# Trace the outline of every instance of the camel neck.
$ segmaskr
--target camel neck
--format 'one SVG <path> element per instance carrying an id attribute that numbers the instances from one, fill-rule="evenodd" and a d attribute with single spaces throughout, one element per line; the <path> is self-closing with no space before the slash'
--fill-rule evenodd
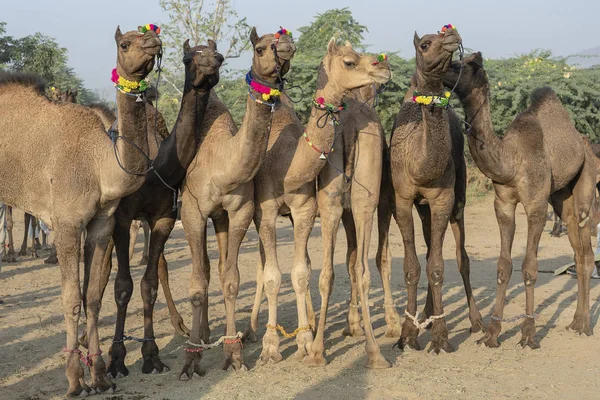
<path id="1" fill-rule="evenodd" d="M 202 91 L 195 89 L 187 81 L 184 90 L 180 110 L 175 125 L 171 134 L 162 142 L 157 156 L 153 164 L 156 171 L 170 186 L 176 186 L 180 185 L 185 176 L 187 169 L 195 157 L 198 148 L 203 139 L 202 134 L 202 125 L 206 111 L 210 95 L 210 91 Z M 150 174 L 147 179 L 154 179 L 156 174 Z"/>
<path id="2" fill-rule="evenodd" d="M 233 146 L 229 146 L 231 153 L 228 159 L 232 161 L 229 164 L 230 170 L 227 176 L 231 184 L 241 184 L 250 181 L 254 177 L 261 165 L 267 148 L 273 113 L 272 107 L 255 101 L 255 99 L 260 99 L 260 94 L 253 91 L 252 95 L 254 99 L 249 95 L 247 95 L 245 114 L 240 128 L 235 136 L 231 137 L 230 141 Z M 270 99 L 268 103 L 279 100 Z"/>
<path id="3" fill-rule="evenodd" d="M 487 84 L 475 89 L 466 96 L 460 98 L 465 111 L 467 121 L 471 126 L 467 133 L 467 138 L 471 154 L 478 168 L 489 178 L 498 183 L 508 183 L 514 176 L 514 160 L 512 160 L 512 155 L 503 148 L 503 142 L 495 133 L 491 119 L 489 96 L 487 89 Z"/>
<path id="4" fill-rule="evenodd" d="M 119 160 L 125 169 L 132 172 L 142 172 L 146 170 L 149 165 L 147 157 L 149 150 L 147 135 L 147 123 L 145 101 L 137 101 L 137 97 L 117 91 L 116 102 L 118 114 L 117 120 L 119 135 L 124 138 L 116 142 Z M 134 175 L 126 174 L 133 179 L 138 177 Z"/>
<path id="5" fill-rule="evenodd" d="M 416 79 L 416 89 L 419 94 L 424 95 L 441 95 L 445 91 L 442 77 L 425 76 L 422 72 L 417 70 L 415 75 Z"/>

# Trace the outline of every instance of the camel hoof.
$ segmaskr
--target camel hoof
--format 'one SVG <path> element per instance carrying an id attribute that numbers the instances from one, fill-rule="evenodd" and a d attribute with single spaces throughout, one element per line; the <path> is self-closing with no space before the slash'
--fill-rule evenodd
<path id="1" fill-rule="evenodd" d="M 145 374 L 155 373 L 154 371 L 158 371 L 156 373 L 160 373 L 167 372 L 171 369 L 163 363 L 158 356 L 159 352 L 156 343 L 153 341 L 146 341 L 142 346 L 143 363 L 142 368 L 142 372 Z"/>
<path id="2" fill-rule="evenodd" d="M 259 364 L 264 365 L 269 362 L 277 363 L 283 360 L 283 358 L 279 350 L 280 339 L 277 332 L 272 330 L 268 330 L 263 337 L 263 343 L 262 341 L 263 349 L 258 359 Z"/>
<path id="3" fill-rule="evenodd" d="M 225 343 L 223 349 L 224 347 L 224 353 L 226 358 L 225 363 L 222 369 L 226 371 L 231 368 L 235 371 L 247 371 L 248 369 L 243 360 L 242 351 L 242 345 L 241 341 L 237 341 L 234 343 Z"/>
<path id="4" fill-rule="evenodd" d="M 454 351 L 454 349 L 447 339 L 443 339 L 433 340 L 430 345 L 428 351 L 429 353 L 433 352 L 434 354 L 438 355 L 442 352 L 446 353 L 450 353 Z"/>
<path id="5" fill-rule="evenodd" d="M 342 334 L 345 336 L 354 337 L 364 337 L 365 335 L 364 331 L 360 324 L 355 324 L 357 325 L 352 325 L 345 327 Z"/>
<path id="6" fill-rule="evenodd" d="M 94 383 L 91 388 L 93 390 L 98 394 L 103 393 L 113 394 L 119 390 L 118 386 L 114 383 L 110 382 L 106 377 L 102 376 L 100 376 L 98 380 L 98 382 Z"/>
<path id="7" fill-rule="evenodd" d="M 407 337 L 403 338 L 401 337 L 395 345 L 394 347 L 397 346 L 403 351 L 409 351 L 413 350 L 416 351 L 420 351 L 421 347 L 415 337 Z"/>
<path id="8" fill-rule="evenodd" d="M 470 332 L 471 334 L 481 332 L 486 332 L 486 330 L 485 326 L 481 317 L 479 319 L 474 322 L 472 320 L 472 325 L 470 329 Z"/>
<path id="9" fill-rule="evenodd" d="M 171 318 L 171 322 L 176 334 L 183 337 L 188 337 L 188 339 L 190 335 L 190 331 L 184 323 L 182 318 L 179 314 L 176 316 Z"/>
<path id="10" fill-rule="evenodd" d="M 9 263 L 16 263 L 17 261 L 17 259 L 14 253 L 10 254 L 8 254 L 3 257 L 2 258 L 2 262 Z"/>
<path id="11" fill-rule="evenodd" d="M 18 254 L 18 256 L 23 257 L 27 256 L 27 251 L 25 250 L 20 250 Z"/>
<path id="12" fill-rule="evenodd" d="M 56 255 L 50 255 L 45 261 L 44 259 L 44 264 L 48 264 L 55 265 L 59 263 L 58 259 L 57 259 Z"/>
<path id="13" fill-rule="evenodd" d="M 489 348 L 496 348 L 500 347 L 500 345 L 498 341 L 497 336 L 495 336 L 490 333 L 486 333 L 482 338 L 476 341 L 477 345 L 482 345 L 482 344 Z"/>
<path id="14" fill-rule="evenodd" d="M 382 369 L 389 368 L 393 365 L 389 361 L 385 359 L 381 353 L 377 353 L 377 355 L 373 356 L 369 356 L 366 364 L 365 365 L 366 368 L 373 369 Z"/>
<path id="15" fill-rule="evenodd" d="M 385 333 L 385 337 L 392 338 L 400 337 L 401 333 L 401 328 L 399 322 L 396 326 L 396 324 L 392 325 L 388 325 Z"/>
<path id="16" fill-rule="evenodd" d="M 186 352 L 186 360 L 181 372 L 179 376 L 179 381 L 187 381 L 192 379 L 194 375 L 199 377 L 203 377 L 206 372 L 200 367 L 201 353 L 190 353 Z"/>
<path id="17" fill-rule="evenodd" d="M 303 362 L 306 366 L 313 367 L 322 367 L 328 364 L 324 357 L 322 352 L 310 352 L 309 355 L 304 358 Z"/>
<path id="18" fill-rule="evenodd" d="M 589 319 L 583 317 L 579 317 L 576 315 L 570 325 L 565 328 L 568 330 L 573 331 L 578 334 L 581 335 L 591 336 L 593 334 L 592 330 L 590 326 Z"/>

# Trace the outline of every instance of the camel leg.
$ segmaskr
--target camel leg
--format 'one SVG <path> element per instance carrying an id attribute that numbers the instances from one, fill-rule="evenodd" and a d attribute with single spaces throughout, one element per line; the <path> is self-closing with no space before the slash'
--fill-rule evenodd
<path id="1" fill-rule="evenodd" d="M 265 263 L 263 283 L 265 293 L 267 297 L 269 310 L 267 329 L 262 341 L 263 349 L 258 360 L 259 363 L 263 365 L 270 361 L 277 363 L 283 359 L 280 353 L 279 348 L 280 339 L 276 329 L 277 323 L 277 299 L 281 284 L 281 272 L 277 261 L 276 242 L 276 227 L 277 209 L 267 208 L 268 213 L 257 207 L 255 214 L 255 222 L 265 250 Z"/>
<path id="2" fill-rule="evenodd" d="M 210 331 L 208 325 L 208 287 L 210 280 L 210 264 L 207 251 L 207 217 L 202 214 L 193 200 L 185 201 L 185 192 L 181 213 L 182 221 L 187 240 L 191 250 L 193 265 L 190 283 L 190 296 L 192 307 L 192 327 L 189 342 L 199 344 L 202 340 L 205 344 L 209 342 Z M 199 348 L 187 347 L 185 355 L 185 363 L 179 375 L 179 380 L 189 380 L 195 374 L 201 377 L 206 373 L 200 366 L 202 352 Z"/>
<path id="3" fill-rule="evenodd" d="M 496 192 L 494 207 L 500 231 L 501 241 L 501 250 L 497 265 L 497 293 L 495 305 L 491 320 L 488 328 L 484 336 L 476 342 L 479 344 L 484 344 L 488 347 L 499 347 L 498 336 L 501 331 L 501 318 L 502 320 L 507 287 L 511 277 L 513 268 L 511 253 L 515 230 L 515 209 L 518 202 L 514 196 L 503 192 L 505 188 L 499 188 Z"/>
<path id="4" fill-rule="evenodd" d="M 428 204 L 421 205 L 415 204 L 417 211 L 421 220 L 423 235 L 425 243 L 427 248 L 426 259 L 428 261 L 430 256 L 431 248 L 431 212 L 430 208 Z M 422 323 L 433 314 L 433 296 L 431 287 L 428 283 L 428 288 L 427 292 L 426 303 L 424 309 L 423 314 L 419 322 Z M 430 322 L 424 329 L 430 329 L 432 325 Z"/>
<path id="5" fill-rule="evenodd" d="M 264 247 L 260 238 L 259 239 L 259 252 L 260 256 L 257 262 L 256 269 L 257 273 L 256 278 L 256 287 L 255 298 L 249 323 L 244 334 L 244 340 L 251 342 L 256 342 L 257 340 L 256 334 L 258 327 L 258 317 L 263 296 L 264 282 L 264 276 L 265 254 Z"/>
<path id="6" fill-rule="evenodd" d="M 92 393 L 90 388 L 84 382 L 84 372 L 80 362 L 80 357 L 78 353 L 78 326 L 81 309 L 81 298 L 79 264 L 80 238 L 78 228 L 64 227 L 59 223 L 55 224 L 56 230 L 56 236 L 55 241 L 58 253 L 63 261 L 60 266 L 61 278 L 62 304 L 66 327 L 66 350 L 71 350 L 67 356 L 66 376 L 69 383 L 69 387 L 67 392 L 67 396 L 80 396 L 84 397 Z"/>
<path id="7" fill-rule="evenodd" d="M 454 202 L 454 190 L 444 192 L 435 199 L 430 199 L 431 221 L 431 239 L 429 256 L 427 262 L 427 273 L 428 283 L 432 290 L 433 304 L 433 313 L 432 317 L 443 316 L 434 320 L 432 327 L 432 340 L 428 351 L 438 354 L 442 351 L 451 353 L 454 349 L 448 340 L 448 331 L 444 314 L 442 295 L 442 289 L 444 278 L 444 264 L 442 251 L 444 237 L 448 224 L 448 218 L 451 213 Z"/>
<path id="8" fill-rule="evenodd" d="M 359 310 L 359 291 L 355 269 L 357 252 L 356 229 L 351 211 L 347 210 L 343 210 L 342 215 L 342 219 L 347 241 L 347 249 L 346 264 L 350 279 L 351 286 L 350 301 L 347 319 L 347 326 L 344 328 L 343 335 L 357 337 L 364 336 L 364 331 L 361 325 L 361 320 Z M 338 232 L 336 227 L 335 232 Z"/>
<path id="9" fill-rule="evenodd" d="M 236 303 L 239 290 L 239 283 L 240 279 L 238 265 L 239 248 L 250 224 L 254 213 L 254 202 L 250 199 L 237 210 L 228 210 L 229 222 L 229 230 L 227 243 L 226 260 L 222 270 L 220 270 L 220 278 L 226 311 L 226 336 L 234 336 L 237 334 L 236 323 Z M 243 362 L 241 337 L 236 339 L 225 341 L 223 347 L 226 360 L 223 369 L 227 370 L 231 367 L 234 371 L 247 370 L 247 366 Z"/>
<path id="10" fill-rule="evenodd" d="M 386 360 L 381 353 L 373 332 L 369 308 L 370 274 L 368 263 L 368 252 L 373 222 L 373 217 L 376 203 L 371 208 L 369 203 L 359 206 L 359 202 L 355 200 L 355 190 L 352 193 L 352 212 L 356 226 L 357 252 L 355 267 L 355 273 L 360 294 L 363 325 L 365 331 L 367 359 L 366 367 L 371 368 L 387 368 L 391 367 L 391 363 Z"/>
<path id="11" fill-rule="evenodd" d="M 34 257 L 37 258 L 38 256 L 37 250 L 39 250 L 42 248 L 41 244 L 39 240 L 39 234 L 41 230 L 39 226 L 39 221 L 36 217 L 32 216 L 31 222 L 32 230 L 32 252 Z M 37 238 L 36 236 L 37 233 Z"/>
<path id="12" fill-rule="evenodd" d="M 539 243 L 546 221 L 547 201 L 545 197 L 543 201 L 532 203 L 524 203 L 524 207 L 527 215 L 528 229 L 528 234 L 526 252 L 522 267 L 522 272 L 526 293 L 526 314 L 530 316 L 534 316 L 534 289 L 538 274 L 538 263 L 537 252 L 539 247 Z M 522 337 L 520 343 L 523 348 L 527 346 L 533 349 L 539 348 L 539 345 L 535 339 L 535 319 L 526 317 L 522 324 Z"/>
<path id="13" fill-rule="evenodd" d="M 469 317 L 471 324 L 470 332 L 475 333 L 485 329 L 482 318 L 474 299 L 470 279 L 470 260 L 466 251 L 465 242 L 464 216 L 461 209 L 460 213 L 453 212 L 453 214 L 450 219 L 450 223 L 456 243 L 456 256 L 458 269 L 462 279 L 465 290 L 467 302 L 469 309 Z"/>
<path id="14" fill-rule="evenodd" d="M 329 185 L 325 185 L 318 191 L 317 196 L 318 208 L 320 213 L 321 229 L 321 234 L 323 242 L 323 264 L 319 279 L 319 289 L 321 297 L 321 308 L 318 323 L 317 332 L 311 347 L 309 356 L 305 360 L 305 364 L 312 366 L 322 366 L 327 363 L 323 355 L 324 351 L 324 334 L 329 303 L 335 277 L 333 266 L 333 261 L 336 239 L 340 221 L 342 217 L 343 209 L 341 203 L 341 194 L 337 191 L 332 193 L 328 189 L 334 185 Z M 356 326 L 360 329 L 360 321 L 357 315 L 357 320 L 355 325 L 349 320 L 349 326 Z M 358 301 L 356 301 L 354 311 L 358 306 Z M 352 304 L 350 311 L 353 311 Z"/>
<path id="15" fill-rule="evenodd" d="M 127 314 L 127 308 L 133 292 L 133 281 L 130 270 L 128 246 L 130 242 L 130 225 L 132 221 L 129 216 L 121 215 L 120 211 L 118 208 L 115 214 L 115 227 L 113 233 L 114 246 L 116 254 L 118 266 L 117 273 L 114 284 L 114 297 L 117 308 L 117 315 L 113 340 L 112 344 L 109 351 L 110 359 L 108 366 L 108 375 L 113 378 L 117 378 L 123 376 L 128 376 L 129 372 L 125 364 L 125 357 L 127 353 L 125 345 L 123 341 L 125 334 L 125 325 Z M 112 249 L 109 249 L 112 254 Z"/>
<path id="16" fill-rule="evenodd" d="M 30 227 L 31 221 L 31 215 L 27 213 L 24 213 L 24 235 L 22 244 L 20 250 L 18 254 L 20 256 L 27 256 L 27 251 L 28 235 Z"/>
<path id="17" fill-rule="evenodd" d="M 311 268 L 307 250 L 308 240 L 315 221 L 317 210 L 316 198 L 312 197 L 308 197 L 306 202 L 301 207 L 290 207 L 294 221 L 294 263 L 291 272 L 292 285 L 296 294 L 297 307 L 298 327 L 300 329 L 308 327 L 310 329 L 299 331 L 296 337 L 298 349 L 293 357 L 298 361 L 302 361 L 310 352 L 313 341 L 313 334 L 308 316 L 307 303 L 311 298 L 306 296 L 310 291 Z"/>
<path id="18" fill-rule="evenodd" d="M 590 277 L 595 267 L 594 256 L 589 238 L 593 222 L 592 213 L 594 209 L 594 204 L 596 200 L 595 191 L 592 189 L 596 182 L 592 163 L 587 160 L 573 188 L 573 195 L 564 204 L 562 219 L 567 221 L 567 233 L 575 254 L 578 289 L 577 307 L 572 322 L 567 328 L 579 334 L 592 335 L 592 330 L 590 324 L 589 304 L 590 300 Z"/>
<path id="19" fill-rule="evenodd" d="M 6 226 L 8 243 L 6 244 L 7 250 L 2 259 L 3 263 L 4 262 L 12 263 L 17 262 L 14 246 L 13 229 L 14 227 L 12 207 L 6 205 Z"/>
<path id="20" fill-rule="evenodd" d="M 142 255 L 142 259 L 140 261 L 139 266 L 143 266 L 147 265 L 149 256 L 150 234 L 150 227 L 147 221 L 142 221 L 141 224 L 144 234 L 144 246 Z"/>
<path id="21" fill-rule="evenodd" d="M 391 188 L 384 189 L 382 185 L 379 203 L 377 210 L 378 234 L 378 247 L 376 257 L 376 265 L 381 278 L 384 294 L 385 319 L 387 326 L 385 334 L 386 337 L 399 337 L 401 332 L 400 321 L 400 317 L 396 309 L 392 293 L 391 284 L 392 257 L 389 245 L 389 230 L 392 214 L 389 195 L 385 192 Z"/>
<path id="22" fill-rule="evenodd" d="M 411 316 L 416 316 L 417 308 L 417 286 L 420 279 L 421 269 L 416 252 L 415 241 L 414 223 L 412 213 L 413 199 L 403 199 L 396 196 L 396 221 L 402 235 L 404 251 L 404 261 L 403 266 L 405 282 L 407 290 L 407 303 L 406 310 Z M 420 350 L 421 348 L 417 340 L 419 329 L 412 320 L 406 317 L 402 325 L 401 336 L 397 344 L 402 349 L 409 349 Z"/>
<path id="23" fill-rule="evenodd" d="M 158 267 L 158 275 L 160 283 L 163 289 L 163 291 L 169 311 L 171 322 L 175 330 L 176 334 L 186 337 L 189 337 L 189 330 L 183 321 L 183 319 L 177 310 L 173 299 L 169 283 L 168 270 L 168 265 L 164 256 L 164 249 L 160 256 Z"/>
<path id="24" fill-rule="evenodd" d="M 132 257 L 133 257 L 135 245 L 137 240 L 137 236 L 140 228 L 141 222 L 140 220 L 133 220 L 130 227 L 130 232 L 129 253 L 129 260 L 131 261 Z M 142 265 L 141 262 L 140 265 Z"/>
<path id="25" fill-rule="evenodd" d="M 110 274 L 110 263 L 106 256 L 111 242 L 111 235 L 115 226 L 114 218 L 101 211 L 87 224 L 88 235 L 86 242 L 86 263 L 91 263 L 86 268 L 89 272 L 89 281 L 85 289 L 87 326 L 88 358 L 91 363 L 90 370 L 92 381 L 91 387 L 98 392 L 107 392 L 111 393 L 117 390 L 116 385 L 106 378 L 106 366 L 101 355 L 98 333 L 98 319 L 101 306 L 101 302 Z"/>
<path id="26" fill-rule="evenodd" d="M 140 286 L 144 310 L 144 336 L 145 340 L 141 350 L 143 358 L 142 372 L 146 374 L 168 372 L 169 368 L 160 360 L 158 347 L 155 342 L 155 338 L 153 324 L 153 312 L 158 290 L 158 264 L 166 242 L 174 226 L 175 220 L 172 218 L 164 217 L 152 222 L 150 239 L 149 256 L 148 264 Z"/>

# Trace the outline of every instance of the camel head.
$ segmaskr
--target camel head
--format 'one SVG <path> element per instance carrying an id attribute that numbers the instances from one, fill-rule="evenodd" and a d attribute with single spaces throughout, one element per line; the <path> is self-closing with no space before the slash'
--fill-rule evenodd
<path id="1" fill-rule="evenodd" d="M 72 89 L 67 89 L 66 91 L 62 91 L 61 89 L 56 87 L 52 87 L 51 92 L 51 99 L 57 101 L 65 102 L 76 103 L 76 99 L 78 94 L 78 88 Z"/>
<path id="2" fill-rule="evenodd" d="M 289 71 L 290 65 L 290 60 L 293 58 L 296 51 L 296 47 L 289 32 L 283 28 L 275 34 L 266 34 L 259 37 L 255 27 L 253 27 L 250 35 L 250 39 L 254 50 L 252 65 L 253 75 L 261 80 L 271 83 L 278 83 L 278 79 Z"/>
<path id="3" fill-rule="evenodd" d="M 459 47 L 462 41 L 456 29 L 451 27 L 438 34 L 429 34 L 420 38 L 416 32 L 414 36 L 414 45 L 416 52 L 416 56 L 417 72 L 425 78 L 437 79 L 441 79 L 449 67 L 452 60 L 452 55 Z"/>
<path id="4" fill-rule="evenodd" d="M 455 87 L 455 91 L 461 99 L 464 98 L 470 94 L 475 87 L 487 87 L 487 79 L 485 71 L 483 67 L 483 59 L 481 53 L 477 52 L 470 55 L 461 60 L 453 61 L 449 69 L 444 75 L 443 81 L 445 86 L 452 88 Z"/>
<path id="5" fill-rule="evenodd" d="M 156 56 L 162 52 L 162 43 L 156 31 L 149 29 L 142 33 L 141 31 L 130 31 L 123 34 L 118 26 L 115 35 L 115 39 L 117 46 L 117 71 L 118 75 L 128 80 L 139 82 L 147 76 L 153 69 Z"/>
<path id="6" fill-rule="evenodd" d="M 323 88 L 325 84 L 330 85 L 341 91 L 344 95 L 355 89 L 368 85 L 375 84 L 385 84 L 391 77 L 391 70 L 389 64 L 385 55 L 376 56 L 357 53 L 348 41 L 342 46 L 337 45 L 335 37 L 328 42 L 327 53 L 322 61 L 320 75 L 317 88 Z"/>
<path id="7" fill-rule="evenodd" d="M 218 52 L 216 43 L 212 40 L 208 40 L 208 46 L 198 45 L 194 47 L 190 47 L 188 39 L 183 43 L 183 50 L 184 54 L 183 61 L 185 66 L 186 84 L 190 83 L 195 90 L 208 91 L 214 87 L 219 82 L 219 70 L 225 58 Z"/>

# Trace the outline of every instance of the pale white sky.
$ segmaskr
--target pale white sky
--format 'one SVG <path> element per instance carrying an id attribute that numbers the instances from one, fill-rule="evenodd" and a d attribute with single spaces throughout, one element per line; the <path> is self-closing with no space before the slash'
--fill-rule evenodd
<path id="1" fill-rule="evenodd" d="M 413 57 L 412 37 L 415 29 L 421 34 L 435 32 L 445 24 L 451 23 L 457 26 L 466 47 L 482 51 L 486 57 L 505 57 L 539 48 L 548 49 L 559 55 L 568 55 L 600 45 L 599 31 L 600 1 L 596 0 L 452 0 L 405 1 L 394 0 L 235 0 L 235 6 L 240 16 L 247 16 L 249 24 L 256 26 L 260 33 L 276 30 L 281 25 L 297 33 L 297 28 L 309 24 L 317 13 L 333 8 L 349 7 L 357 20 L 369 29 L 365 41 L 373 52 L 398 50 L 403 57 Z M 69 62 L 89 88 L 111 90 L 110 72 L 114 66 L 116 52 L 113 37 L 116 26 L 121 25 L 122 31 L 131 30 L 142 24 L 165 21 L 167 17 L 156 0 L 30 0 L 26 1 L 0 0 L 0 20 L 8 23 L 8 35 L 19 37 L 40 31 L 54 38 L 69 51 Z M 249 56 L 233 64 L 235 68 L 244 68 L 249 62 Z"/>

